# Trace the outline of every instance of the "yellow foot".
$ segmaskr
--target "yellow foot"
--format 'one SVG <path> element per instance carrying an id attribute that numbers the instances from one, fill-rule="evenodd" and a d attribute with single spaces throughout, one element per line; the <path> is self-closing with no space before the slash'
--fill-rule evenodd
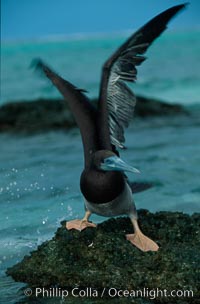
<path id="1" fill-rule="evenodd" d="M 66 227 L 68 230 L 75 229 L 81 231 L 88 227 L 91 227 L 96 228 L 97 225 L 91 222 L 86 221 L 88 220 L 83 220 L 75 219 L 77 220 L 73 220 L 66 223 Z"/>
<path id="2" fill-rule="evenodd" d="M 127 234 L 126 236 L 127 240 L 128 240 L 134 245 L 141 250 L 145 252 L 148 251 L 158 251 L 159 247 L 156 243 L 149 238 L 145 236 L 142 232 L 139 231 L 134 234 Z"/>

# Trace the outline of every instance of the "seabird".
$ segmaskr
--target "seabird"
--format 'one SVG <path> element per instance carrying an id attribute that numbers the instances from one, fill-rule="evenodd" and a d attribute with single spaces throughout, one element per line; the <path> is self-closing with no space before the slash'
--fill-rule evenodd
<path id="1" fill-rule="evenodd" d="M 186 4 L 180 4 L 172 7 L 159 14 L 134 33 L 125 43 L 121 45 L 107 61 L 103 64 L 99 98 L 97 108 L 92 104 L 84 93 L 84 90 L 79 89 L 69 82 L 58 75 L 39 59 L 36 65 L 39 69 L 43 71 L 63 96 L 72 111 L 81 133 L 84 151 L 84 168 L 81 175 L 80 182 L 80 186 L 85 202 L 85 216 L 81 219 L 75 219 L 66 223 L 67 230 L 76 229 L 80 231 L 88 227 L 96 227 L 96 225 L 88 220 L 92 213 L 107 217 L 123 215 L 128 215 L 133 225 L 134 233 L 125 236 L 130 242 L 143 251 L 157 251 L 159 247 L 156 243 L 142 233 L 139 227 L 136 209 L 134 202 L 130 185 L 125 172 L 139 173 L 137 169 L 127 164 L 120 158 L 118 148 L 124 148 L 124 130 L 132 119 L 136 102 L 136 97 L 125 82 L 135 82 L 137 72 L 136 68 L 146 59 L 144 54 L 153 41 L 165 30 L 170 19 L 186 6 Z"/>

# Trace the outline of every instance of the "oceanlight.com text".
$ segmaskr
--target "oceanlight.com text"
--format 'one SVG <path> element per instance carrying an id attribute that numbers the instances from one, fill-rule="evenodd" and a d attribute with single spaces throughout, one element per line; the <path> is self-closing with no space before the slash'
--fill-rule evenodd
<path id="1" fill-rule="evenodd" d="M 124 290 L 115 288 L 114 287 L 110 288 L 104 288 L 101 290 L 93 288 L 88 287 L 83 289 L 76 287 L 72 289 L 64 289 L 56 287 L 57 288 L 38 288 L 40 287 L 34 289 L 28 288 L 24 290 L 24 294 L 29 297 L 32 296 L 38 298 L 61 298 L 63 299 L 68 297 L 83 298 L 101 298 L 106 297 L 113 298 L 117 297 L 122 298 L 147 298 L 152 300 L 158 298 L 164 298 L 162 297 L 169 298 L 190 298 L 194 297 L 193 290 L 186 290 L 176 289 L 172 290 L 162 289 L 157 288 L 153 289 L 145 288 L 136 290 L 132 289 L 131 290 L 125 289 Z"/>

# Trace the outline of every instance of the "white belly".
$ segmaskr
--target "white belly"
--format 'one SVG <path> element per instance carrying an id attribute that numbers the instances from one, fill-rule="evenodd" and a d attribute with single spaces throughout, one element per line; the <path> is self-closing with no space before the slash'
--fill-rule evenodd
<path id="1" fill-rule="evenodd" d="M 117 198 L 109 202 L 101 204 L 96 204 L 85 200 L 85 205 L 86 209 L 93 213 L 103 216 L 107 217 L 111 217 L 121 215 L 125 215 L 125 214 L 133 217 L 137 217 L 137 214 L 135 206 L 132 195 L 132 192 L 128 184 L 126 183 L 124 190 Z"/>

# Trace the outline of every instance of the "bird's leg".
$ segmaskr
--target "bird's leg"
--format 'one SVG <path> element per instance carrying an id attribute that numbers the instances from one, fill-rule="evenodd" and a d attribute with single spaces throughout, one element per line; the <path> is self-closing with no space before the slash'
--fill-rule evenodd
<path id="1" fill-rule="evenodd" d="M 93 223 L 88 221 L 90 216 L 91 216 L 91 212 L 87 210 L 85 213 L 85 215 L 83 219 L 78 219 L 66 222 L 66 227 L 68 230 L 75 229 L 81 231 L 88 227 L 94 227 L 95 229 L 96 225 L 96 224 Z"/>
<path id="2" fill-rule="evenodd" d="M 135 233 L 133 234 L 127 234 L 126 237 L 130 242 L 141 250 L 145 252 L 148 251 L 157 251 L 159 248 L 159 246 L 153 241 L 142 233 L 138 225 L 137 219 L 132 217 L 132 218 L 130 217 L 132 223 L 134 228 Z"/>

